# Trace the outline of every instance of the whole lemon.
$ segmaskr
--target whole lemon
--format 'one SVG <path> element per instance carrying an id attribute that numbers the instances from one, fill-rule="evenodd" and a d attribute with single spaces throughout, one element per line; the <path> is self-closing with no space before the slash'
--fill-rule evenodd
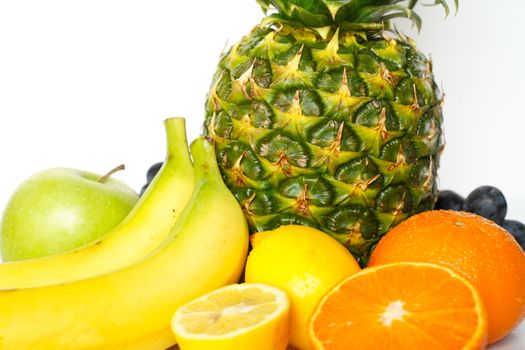
<path id="1" fill-rule="evenodd" d="M 266 283 L 277 287 L 287 292 L 290 299 L 290 344 L 302 350 L 312 349 L 309 340 L 307 324 L 310 316 L 318 302 L 330 289 L 347 277 L 359 271 L 360 267 L 349 251 L 338 242 L 323 232 L 310 227 L 294 225 L 286 225 L 270 231 L 256 233 L 251 236 L 251 241 L 253 248 L 248 257 L 246 266 L 245 279 L 247 283 Z"/>

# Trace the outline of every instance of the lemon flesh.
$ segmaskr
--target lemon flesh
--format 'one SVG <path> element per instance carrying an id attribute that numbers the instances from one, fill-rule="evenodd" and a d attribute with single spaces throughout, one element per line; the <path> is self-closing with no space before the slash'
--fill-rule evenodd
<path id="1" fill-rule="evenodd" d="M 221 288 L 190 302 L 178 309 L 172 320 L 172 329 L 178 344 L 181 350 L 221 350 L 242 349 L 265 350 L 281 350 L 286 349 L 288 342 L 288 323 L 289 301 L 285 292 L 277 288 L 263 284 L 235 284 Z"/>

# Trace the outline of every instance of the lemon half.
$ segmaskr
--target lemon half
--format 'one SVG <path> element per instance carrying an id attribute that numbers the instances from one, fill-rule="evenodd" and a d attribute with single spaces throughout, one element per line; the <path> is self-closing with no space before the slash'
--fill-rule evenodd
<path id="1" fill-rule="evenodd" d="M 177 342 L 181 350 L 240 350 L 244 349 L 257 350 L 285 350 L 288 344 L 289 322 L 289 301 L 286 293 L 278 288 L 263 284 L 253 283 L 229 285 L 211 292 L 188 303 L 178 309 L 172 319 L 171 326 Z"/>

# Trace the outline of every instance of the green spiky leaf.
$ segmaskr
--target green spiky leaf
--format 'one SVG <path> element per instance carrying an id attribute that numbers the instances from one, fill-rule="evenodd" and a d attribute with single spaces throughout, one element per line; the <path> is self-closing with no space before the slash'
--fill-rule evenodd
<path id="1" fill-rule="evenodd" d="M 419 0 L 256 0 L 265 12 L 273 7 L 283 18 L 312 28 L 328 26 L 335 24 L 349 28 L 381 28 L 388 27 L 388 22 L 396 18 L 406 18 L 412 21 L 418 29 L 421 27 L 421 19 L 413 9 L 418 4 Z M 443 7 L 446 15 L 450 13 L 450 8 L 448 4 L 449 0 L 436 0 L 428 5 L 439 5 Z M 458 0 L 454 0 L 455 7 L 458 8 Z M 371 26 L 368 24 L 375 24 Z"/>
<path id="2" fill-rule="evenodd" d="M 291 17 L 292 20 L 308 23 L 308 26 L 316 28 L 326 26 L 329 20 L 327 14 L 318 14 L 297 6 L 292 7 Z"/>
<path id="3" fill-rule="evenodd" d="M 326 0 L 325 3 L 333 18 L 336 18 L 336 16 L 340 8 L 349 4 L 353 0 Z"/>
<path id="4" fill-rule="evenodd" d="M 435 0 L 434 4 L 431 4 L 431 6 L 434 5 L 440 5 L 444 8 L 446 16 L 448 16 L 450 11 L 448 4 L 446 0 Z M 457 13 L 457 11 L 459 7 L 459 2 L 458 0 L 454 0 L 455 7 Z M 417 0 L 416 1 L 412 0 L 410 1 L 417 2 Z"/>
<path id="5" fill-rule="evenodd" d="M 363 8 L 359 11 L 355 20 L 358 23 L 381 22 L 386 22 L 392 19 L 397 18 L 406 18 L 412 21 L 418 30 L 420 29 L 422 21 L 420 17 L 411 9 L 407 7 L 399 5 L 387 5 L 383 6 L 373 7 L 372 6 Z"/>
<path id="6" fill-rule="evenodd" d="M 259 5 L 260 5 L 264 12 L 264 13 L 268 13 L 267 12 L 270 6 L 270 0 L 256 0 Z"/>

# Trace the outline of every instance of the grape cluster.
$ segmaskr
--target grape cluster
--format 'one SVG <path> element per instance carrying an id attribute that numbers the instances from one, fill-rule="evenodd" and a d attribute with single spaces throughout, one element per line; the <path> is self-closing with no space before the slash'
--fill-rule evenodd
<path id="1" fill-rule="evenodd" d="M 159 171 L 163 164 L 163 162 L 158 162 L 154 164 L 153 164 L 148 170 L 146 174 L 146 182 L 141 189 L 140 193 L 141 197 L 142 195 L 146 190 L 151 182 Z"/>
<path id="2" fill-rule="evenodd" d="M 525 249 L 525 225 L 519 221 L 506 219 L 507 209 L 507 203 L 503 194 L 498 188 L 491 186 L 481 186 L 472 191 L 466 198 L 451 190 L 444 190 L 440 191 L 436 204 L 435 209 L 463 211 L 474 213 L 491 220 L 505 229 L 512 234 L 524 251 Z"/>

